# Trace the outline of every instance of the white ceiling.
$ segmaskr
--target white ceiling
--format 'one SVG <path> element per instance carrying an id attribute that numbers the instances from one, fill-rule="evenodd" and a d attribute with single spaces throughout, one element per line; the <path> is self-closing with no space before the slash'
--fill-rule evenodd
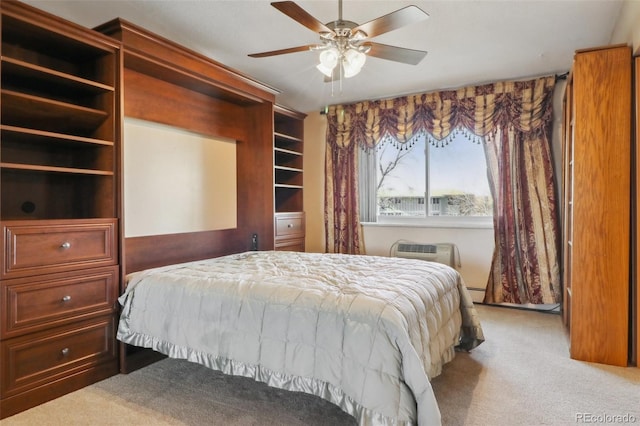
<path id="1" fill-rule="evenodd" d="M 507 0 L 371 1 L 343 0 L 343 18 L 360 24 L 413 3 L 429 14 L 429 19 L 376 37 L 372 41 L 430 52 L 417 67 L 369 57 L 360 74 L 339 84 L 324 83 L 322 74 L 316 68 L 317 52 L 302 52 L 266 58 L 249 58 L 247 54 L 317 43 L 319 39 L 315 33 L 273 8 L 268 0 L 201 0 L 197 1 L 113 0 L 25 0 L 29 4 L 85 26 L 93 27 L 117 17 L 122 18 L 216 60 L 280 91 L 277 102 L 303 112 L 318 111 L 326 105 L 430 91 L 501 80 L 525 78 L 567 71 L 570 67 L 574 50 L 609 44 L 622 4 L 622 0 Z M 338 0 L 304 1 L 295 2 L 323 23 L 337 20 Z"/>

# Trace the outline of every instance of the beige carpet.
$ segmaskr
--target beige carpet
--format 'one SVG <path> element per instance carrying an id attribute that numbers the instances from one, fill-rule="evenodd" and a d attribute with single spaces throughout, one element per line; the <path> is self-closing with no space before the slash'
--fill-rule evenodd
<path id="1" fill-rule="evenodd" d="M 567 340 L 558 315 L 480 305 L 479 310 L 487 341 L 471 353 L 459 353 L 453 362 L 447 365 L 442 375 L 432 381 L 445 425 L 572 425 L 584 423 L 595 424 L 640 424 L 640 369 L 612 367 L 575 361 L 568 358 Z M 311 396 L 274 389 L 245 378 L 229 377 L 185 361 L 165 360 L 131 374 L 116 376 L 4 420 L 1 425 L 334 425 L 355 425 L 353 419 L 329 403 Z"/>

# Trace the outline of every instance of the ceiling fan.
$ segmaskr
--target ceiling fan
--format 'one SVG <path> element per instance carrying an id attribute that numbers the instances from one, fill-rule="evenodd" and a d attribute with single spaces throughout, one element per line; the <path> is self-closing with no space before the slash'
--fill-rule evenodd
<path id="1" fill-rule="evenodd" d="M 305 51 L 320 51 L 318 69 L 326 76 L 324 81 L 332 81 L 337 78 L 349 78 L 359 73 L 366 60 L 367 55 L 387 60 L 416 65 L 426 56 L 427 52 L 372 42 L 370 39 L 380 35 L 410 24 L 426 19 L 429 15 L 416 6 L 410 5 L 362 24 L 358 24 L 352 21 L 342 20 L 342 0 L 338 2 L 338 20 L 323 24 L 295 3 L 291 1 L 271 2 L 272 6 L 304 26 L 319 34 L 320 43 L 252 54 L 247 56 L 259 58 Z"/>

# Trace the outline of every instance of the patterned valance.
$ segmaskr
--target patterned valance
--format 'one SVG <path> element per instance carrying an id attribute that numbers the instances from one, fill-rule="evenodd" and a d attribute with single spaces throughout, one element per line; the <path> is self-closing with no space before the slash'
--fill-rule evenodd
<path id="1" fill-rule="evenodd" d="M 456 131 L 463 131 L 470 138 L 493 136 L 498 129 L 510 129 L 525 133 L 542 133 L 552 118 L 549 104 L 553 102 L 554 75 L 527 81 L 508 81 L 437 92 L 417 94 L 397 98 L 360 102 L 352 104 L 330 106 L 327 113 L 328 123 L 327 142 L 337 148 L 346 147 L 353 143 L 359 144 L 364 148 L 373 148 L 378 142 L 387 141 L 404 144 L 421 135 L 427 135 L 428 140 L 435 145 L 446 144 Z"/>

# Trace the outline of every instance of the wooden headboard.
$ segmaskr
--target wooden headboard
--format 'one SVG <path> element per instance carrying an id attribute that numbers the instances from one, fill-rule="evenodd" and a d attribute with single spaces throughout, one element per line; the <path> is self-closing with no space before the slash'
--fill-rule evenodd
<path id="1" fill-rule="evenodd" d="M 273 145 L 273 110 L 276 91 L 269 87 L 188 49 L 121 19 L 116 19 L 100 26 L 95 29 L 123 42 L 123 97 L 121 107 L 123 116 L 170 125 L 213 137 L 222 137 L 236 140 L 237 178 L 237 227 L 233 229 L 125 238 L 126 222 L 120 228 L 122 275 L 152 267 L 236 253 L 250 249 L 252 234 L 258 234 L 259 249 L 272 249 L 274 244 L 273 235 L 273 188 L 272 183 Z M 121 204 L 120 217 L 124 218 L 125 205 Z M 124 188 L 121 180 L 119 194 Z"/>

